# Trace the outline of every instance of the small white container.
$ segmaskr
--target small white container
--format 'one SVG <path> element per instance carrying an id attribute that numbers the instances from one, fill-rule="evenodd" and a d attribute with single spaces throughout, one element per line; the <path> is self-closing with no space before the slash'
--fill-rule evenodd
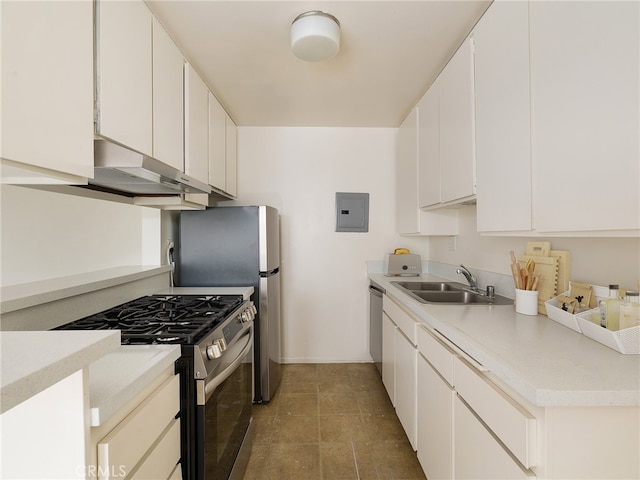
<path id="1" fill-rule="evenodd" d="M 538 290 L 525 290 L 515 289 L 516 295 L 515 302 L 516 312 L 527 315 L 538 315 Z"/>

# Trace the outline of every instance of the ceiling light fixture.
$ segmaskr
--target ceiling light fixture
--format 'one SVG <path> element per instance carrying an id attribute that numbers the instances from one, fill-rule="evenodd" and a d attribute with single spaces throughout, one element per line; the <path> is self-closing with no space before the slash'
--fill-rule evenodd
<path id="1" fill-rule="evenodd" d="M 340 25 L 338 20 L 334 16 L 322 11 L 308 11 L 297 16 L 293 21 L 291 27 L 291 47 L 295 56 L 305 61 L 309 61 L 313 62 L 317 61 L 328 60 L 337 54 L 340 46 Z"/>

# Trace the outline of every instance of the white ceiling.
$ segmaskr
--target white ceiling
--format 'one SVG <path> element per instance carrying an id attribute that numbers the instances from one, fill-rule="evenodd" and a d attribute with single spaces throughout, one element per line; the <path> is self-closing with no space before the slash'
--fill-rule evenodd
<path id="1" fill-rule="evenodd" d="M 396 127 L 420 98 L 489 5 L 492 0 L 349 1 L 345 0 L 285 1 L 257 0 L 147 0 L 148 5 L 176 42 L 236 123 L 240 126 L 307 126 Z M 341 25 L 341 49 L 335 57 L 325 62 L 305 62 L 296 58 L 290 50 L 289 27 L 295 16 L 310 10 L 323 10 L 337 17 Z"/>

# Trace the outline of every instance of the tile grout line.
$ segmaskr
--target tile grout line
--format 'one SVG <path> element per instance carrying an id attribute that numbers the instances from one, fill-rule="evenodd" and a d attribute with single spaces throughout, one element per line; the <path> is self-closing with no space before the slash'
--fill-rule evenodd
<path id="1" fill-rule="evenodd" d="M 360 480 L 360 478 L 358 464 L 355 450 L 355 446 L 353 440 L 351 440 L 352 453 L 354 461 L 356 472 L 356 480 Z"/>

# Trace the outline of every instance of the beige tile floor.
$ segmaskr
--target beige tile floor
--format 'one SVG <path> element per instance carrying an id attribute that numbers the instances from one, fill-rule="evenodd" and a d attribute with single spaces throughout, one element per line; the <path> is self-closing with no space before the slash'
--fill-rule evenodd
<path id="1" fill-rule="evenodd" d="M 282 382 L 277 393 L 268 404 L 253 406 L 255 439 L 244 480 L 378 480 L 382 479 L 409 480 L 426 479 L 394 411 L 374 364 L 291 364 L 283 366 Z"/>

